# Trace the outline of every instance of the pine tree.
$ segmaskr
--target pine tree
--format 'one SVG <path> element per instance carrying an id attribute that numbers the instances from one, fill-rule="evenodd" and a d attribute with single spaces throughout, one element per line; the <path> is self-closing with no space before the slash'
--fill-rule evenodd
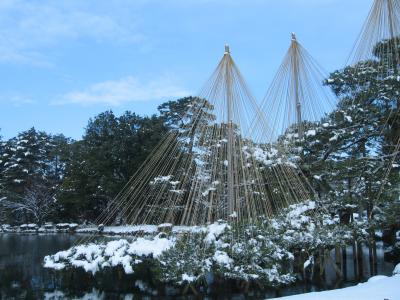
<path id="1" fill-rule="evenodd" d="M 63 177 L 63 164 L 60 152 L 61 146 L 68 143 L 64 136 L 52 136 L 42 132 L 36 131 L 34 127 L 29 130 L 22 132 L 16 137 L 9 140 L 3 144 L 2 167 L 3 196 L 5 199 L 2 204 L 2 209 L 6 209 L 14 213 L 14 217 L 23 221 L 43 221 L 42 214 L 49 215 L 50 205 L 53 209 L 53 196 Z"/>
<path id="2" fill-rule="evenodd" d="M 113 112 L 107 111 L 90 120 L 82 140 L 74 142 L 70 147 L 70 153 L 65 168 L 65 176 L 59 196 L 64 208 L 63 212 L 64 218 L 74 220 L 78 218 L 82 220 L 95 219 L 107 206 L 108 202 L 112 200 L 138 169 L 160 140 L 166 130 L 163 121 L 158 116 L 142 117 L 130 112 L 126 112 L 120 117 L 115 116 Z"/>

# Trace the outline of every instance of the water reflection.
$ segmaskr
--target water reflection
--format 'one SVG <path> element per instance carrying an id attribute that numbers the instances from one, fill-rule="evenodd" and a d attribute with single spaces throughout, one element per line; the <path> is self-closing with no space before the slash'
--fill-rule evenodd
<path id="1" fill-rule="evenodd" d="M 54 300 L 63 299 L 146 299 L 202 299 L 191 295 L 177 297 L 178 291 L 172 288 L 164 289 L 169 296 L 158 296 L 157 287 L 153 286 L 142 292 L 137 287 L 142 285 L 139 278 L 123 276 L 113 270 L 94 279 L 84 271 L 61 273 L 42 268 L 43 257 L 61 250 L 65 250 L 71 246 L 79 239 L 79 235 L 61 234 L 31 235 L 9 234 L 2 233 L 0 237 L 0 299 L 50 299 Z M 334 268 L 327 266 L 326 283 L 320 286 L 299 284 L 279 290 L 263 291 L 257 290 L 251 291 L 245 295 L 240 292 L 233 292 L 228 288 L 219 287 L 217 291 L 209 291 L 212 296 L 202 297 L 206 299 L 263 299 L 271 297 L 291 295 L 304 292 L 315 291 L 334 286 L 336 280 Z M 378 244 L 378 274 L 390 275 L 394 265 L 383 261 L 383 251 L 382 244 Z M 348 270 L 347 274 L 350 282 L 338 284 L 344 287 L 355 283 L 350 281 L 354 278 L 352 263 L 351 246 L 347 250 Z M 365 277 L 369 276 L 368 252 L 365 252 Z"/>

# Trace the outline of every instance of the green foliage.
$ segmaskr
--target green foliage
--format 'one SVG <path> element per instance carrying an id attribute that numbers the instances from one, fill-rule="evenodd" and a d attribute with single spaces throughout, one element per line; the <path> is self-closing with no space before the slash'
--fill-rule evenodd
<path id="1" fill-rule="evenodd" d="M 301 169 L 324 202 L 325 208 L 337 216 L 344 225 L 353 222 L 352 226 L 357 227 L 356 217 L 362 220 L 360 228 L 366 229 L 364 220 L 367 220 L 368 227 L 367 231 L 388 226 L 393 218 L 385 216 L 389 210 L 397 208 L 396 201 L 399 196 L 399 191 L 396 187 L 399 181 L 399 172 L 398 153 L 394 152 L 397 143 L 400 137 L 400 121 L 398 117 L 400 106 L 400 83 L 398 69 L 388 69 L 389 64 L 385 64 L 385 59 L 390 53 L 383 54 L 374 61 L 360 62 L 355 66 L 333 72 L 325 83 L 330 86 L 339 100 L 337 108 L 318 122 L 304 123 L 305 131 L 304 139 L 299 139 L 294 128 L 289 128 L 285 134 L 278 141 L 279 145 L 288 150 L 290 157 L 297 160 Z M 391 171 L 386 181 L 387 171 L 391 167 Z"/>
<path id="2" fill-rule="evenodd" d="M 16 220 L 24 222 L 37 221 L 43 214 L 37 212 L 41 209 L 46 212 L 47 216 L 51 215 L 47 208 L 48 201 L 52 196 L 63 178 L 64 168 L 64 151 L 69 141 L 63 135 L 53 136 L 36 130 L 32 127 L 30 130 L 22 132 L 16 137 L 1 143 L 0 180 L 0 198 L 4 198 L 0 204 L 0 208 L 4 211 L 8 211 L 11 221 Z"/>
<path id="3" fill-rule="evenodd" d="M 398 153 L 393 153 L 400 136 L 400 90 L 399 69 L 388 69 L 395 64 L 386 62 L 395 60 L 393 53 L 382 52 L 377 49 L 389 49 L 383 41 L 374 48 L 376 54 L 373 61 L 363 62 L 333 72 L 325 82 L 337 96 L 338 104 L 335 110 L 317 122 L 304 122 L 304 138 L 299 139 L 295 127 L 288 128 L 285 134 L 273 145 L 268 145 L 271 161 L 278 160 L 282 157 L 275 149 L 285 149 L 289 162 L 295 163 L 306 176 L 310 185 L 317 193 L 327 211 L 338 218 L 341 225 L 352 226 L 356 235 L 365 236 L 364 231 L 397 225 L 396 214 L 399 210 L 399 168 Z M 7 141 L 0 141 L 0 197 L 17 202 L 24 197 L 31 186 L 37 183 L 57 192 L 58 215 L 52 217 L 74 221 L 93 220 L 104 210 L 133 174 L 140 171 L 141 165 L 168 130 L 183 132 L 182 150 L 189 155 L 197 155 L 196 159 L 203 159 L 192 148 L 198 135 L 196 129 L 200 123 L 209 124 L 216 120 L 212 112 L 213 108 L 206 100 L 194 97 L 188 97 L 164 103 L 158 107 L 159 116 L 142 117 L 128 111 L 117 117 L 110 110 L 100 114 L 89 121 L 82 140 L 72 141 L 61 135 L 53 136 L 32 128 Z M 386 182 L 386 171 L 393 166 Z M 202 118 L 193 119 L 200 110 Z M 28 221 L 30 216 L 19 217 Z"/>
<path id="4" fill-rule="evenodd" d="M 121 117 L 116 117 L 111 111 L 107 111 L 90 120 L 82 140 L 74 143 L 70 149 L 70 158 L 67 162 L 65 176 L 59 197 L 65 208 L 64 217 L 74 220 L 78 218 L 82 220 L 89 219 L 95 219 L 105 208 L 110 200 L 114 198 L 134 173 L 138 171 L 142 163 L 161 139 L 166 130 L 162 120 L 156 116 L 148 117 L 142 117 L 130 112 L 125 112 Z"/>
<path id="5" fill-rule="evenodd" d="M 214 246 L 215 245 L 204 243 L 205 233 L 191 233 L 193 234 L 183 236 L 179 238 L 174 247 L 164 252 L 158 259 L 159 263 L 159 267 L 157 271 L 158 277 L 160 281 L 179 285 L 183 285 L 188 283 L 197 282 L 205 279 L 206 274 L 211 271 Z"/>
<path id="6" fill-rule="evenodd" d="M 233 228 L 225 232 L 217 244 L 217 250 L 214 255 L 215 265 L 215 273 L 221 277 L 249 282 L 257 282 L 262 285 L 271 287 L 288 284 L 294 282 L 295 278 L 291 269 L 291 264 L 294 258 L 292 254 L 273 240 L 273 229 L 269 226 L 260 223 L 259 226 L 245 228 L 244 234 L 241 232 L 243 228 Z M 240 232 L 240 238 L 235 237 L 238 229 Z"/>

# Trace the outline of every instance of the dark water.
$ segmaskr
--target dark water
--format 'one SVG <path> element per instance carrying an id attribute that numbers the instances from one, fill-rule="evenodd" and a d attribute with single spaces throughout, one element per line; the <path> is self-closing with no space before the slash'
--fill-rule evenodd
<path id="1" fill-rule="evenodd" d="M 179 296 L 158 296 L 150 290 L 142 292 L 135 286 L 135 282 L 122 282 L 123 278 L 113 275 L 107 277 L 101 281 L 94 282 L 92 286 L 87 279 L 88 275 L 84 274 L 71 276 L 60 276 L 59 272 L 42 268 L 43 257 L 68 248 L 80 237 L 76 235 L 62 234 L 30 235 L 8 234 L 0 234 L 0 299 L 46 299 L 50 300 L 63 299 L 83 299 L 87 300 L 106 299 L 122 299 L 126 300 L 135 299 L 264 299 L 273 297 L 291 295 L 305 292 L 322 290 L 328 288 L 341 287 L 355 284 L 352 263 L 351 247 L 348 251 L 348 281 L 337 283 L 333 267 L 328 265 L 326 281 L 322 286 L 299 284 L 279 290 L 262 291 L 255 289 L 251 290 L 245 294 L 241 292 L 234 292 L 226 290 L 210 292 L 210 296 Z M 383 252 L 382 245 L 378 244 L 378 274 L 390 275 L 395 265 L 383 261 Z M 364 263 L 364 277 L 369 278 L 368 260 L 368 252 L 365 252 Z M 119 291 L 119 286 L 124 286 L 124 292 Z M 171 288 L 171 293 L 176 292 Z"/>

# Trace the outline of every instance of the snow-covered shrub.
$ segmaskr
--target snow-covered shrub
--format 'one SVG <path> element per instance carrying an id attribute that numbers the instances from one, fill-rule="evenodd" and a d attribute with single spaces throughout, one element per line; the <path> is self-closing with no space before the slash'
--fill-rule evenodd
<path id="1" fill-rule="evenodd" d="M 143 262 L 150 262 L 151 271 L 156 281 L 177 285 L 196 284 L 207 278 L 207 274 L 212 273 L 221 280 L 236 280 L 250 283 L 256 282 L 265 286 L 276 286 L 290 284 L 296 280 L 298 269 L 294 258 L 301 254 L 300 262 L 306 267 L 311 266 L 322 250 L 329 250 L 338 245 L 343 245 L 352 238 L 353 232 L 352 228 L 338 224 L 338 218 L 332 216 L 312 201 L 306 202 L 290 206 L 274 218 L 270 219 L 260 217 L 255 224 L 248 224 L 235 222 L 231 224 L 221 221 L 202 227 L 173 227 L 169 234 L 161 233 L 152 237 L 155 233 L 148 233 L 148 237 L 137 237 L 132 243 L 125 240 L 112 241 L 104 244 L 80 245 L 45 258 L 45 267 L 56 269 L 72 267 L 82 267 L 85 271 L 94 273 L 105 268 L 122 267 L 127 275 L 139 270 Z"/>
<path id="2" fill-rule="evenodd" d="M 245 228 L 233 228 L 228 232 L 222 236 L 220 240 L 215 243 L 216 247 L 213 259 L 215 265 L 214 269 L 217 275 L 223 278 L 232 279 L 250 282 L 254 281 L 267 286 L 275 286 L 288 284 L 294 281 L 295 277 L 291 272 L 291 263 L 293 259 L 293 255 L 272 241 L 271 236 L 271 230 L 261 224 L 258 226 L 245 226 Z"/>
<path id="3" fill-rule="evenodd" d="M 93 243 L 75 246 L 65 251 L 59 252 L 53 255 L 46 256 L 44 260 L 44 267 L 59 270 L 72 267 L 78 268 L 82 268 L 87 272 L 95 273 L 105 268 L 115 267 L 119 266 L 123 268 L 126 274 L 132 274 L 134 271 L 134 266 L 143 262 L 143 259 L 151 259 L 156 258 L 175 244 L 176 238 L 167 238 L 156 236 L 153 238 L 137 238 L 132 243 L 124 239 L 117 240 L 102 244 L 95 244 Z"/>
<path id="4" fill-rule="evenodd" d="M 292 205 L 285 209 L 275 218 L 270 221 L 268 221 L 273 231 L 274 241 L 289 251 L 294 252 L 299 251 L 304 251 L 311 253 L 321 248 L 330 248 L 339 244 L 345 244 L 347 240 L 351 240 L 351 231 L 347 228 L 339 225 L 338 219 L 328 214 L 322 207 L 318 207 L 317 203 L 313 201 L 305 201 L 307 202 Z"/>
<path id="5" fill-rule="evenodd" d="M 198 233 L 191 233 L 181 236 L 173 247 L 164 252 L 157 260 L 159 266 L 157 271 L 158 277 L 160 281 L 177 285 L 181 285 L 199 281 L 205 278 L 206 274 L 211 271 L 212 265 L 212 255 L 214 247 L 213 243 L 209 243 L 205 242 L 207 233 L 200 232 Z"/>

